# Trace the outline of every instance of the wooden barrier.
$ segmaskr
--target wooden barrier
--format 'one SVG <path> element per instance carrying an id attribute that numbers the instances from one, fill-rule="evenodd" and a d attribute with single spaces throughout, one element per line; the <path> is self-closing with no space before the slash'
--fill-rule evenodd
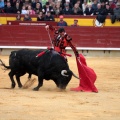
<path id="1" fill-rule="evenodd" d="M 109 48 L 113 49 L 116 48 L 116 49 L 120 48 L 120 27 L 105 27 L 101 28 L 97 27 L 65 27 L 66 31 L 73 39 L 72 41 L 76 47 L 85 47 L 94 49 L 104 48 L 108 49 Z M 0 48 L 9 47 L 9 46 L 16 47 L 24 46 L 25 47 L 31 46 L 34 47 L 42 47 L 51 46 L 50 40 L 47 32 L 44 27 L 45 26 L 26 26 L 14 25 L 8 26 L 10 25 L 3 25 L 5 26 L 0 26 Z M 53 37 L 53 35 L 50 31 L 51 37 Z"/>

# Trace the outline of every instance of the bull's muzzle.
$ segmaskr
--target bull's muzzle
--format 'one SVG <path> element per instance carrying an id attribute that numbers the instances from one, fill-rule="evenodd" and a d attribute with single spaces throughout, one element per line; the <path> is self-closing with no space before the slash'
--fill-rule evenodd
<path id="1" fill-rule="evenodd" d="M 61 85 L 60 84 L 59 89 L 64 90 L 66 89 L 66 87 Z"/>

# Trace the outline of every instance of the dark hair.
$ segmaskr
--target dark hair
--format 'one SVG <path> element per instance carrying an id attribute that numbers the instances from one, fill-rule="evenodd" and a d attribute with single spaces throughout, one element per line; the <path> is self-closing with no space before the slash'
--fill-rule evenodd
<path id="1" fill-rule="evenodd" d="M 46 2 L 46 5 L 49 5 L 49 2 Z"/>
<path id="2" fill-rule="evenodd" d="M 21 20 L 21 15 L 19 14 L 17 14 L 16 19 L 17 20 Z M 19 19 L 18 18 L 19 16 Z"/>
<path id="3" fill-rule="evenodd" d="M 59 34 L 60 33 L 65 32 L 65 29 L 61 27 L 61 28 L 58 29 Z"/>

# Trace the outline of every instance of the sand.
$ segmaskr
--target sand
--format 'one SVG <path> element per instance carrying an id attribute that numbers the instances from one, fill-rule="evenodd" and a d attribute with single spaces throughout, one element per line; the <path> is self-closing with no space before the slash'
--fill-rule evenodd
<path id="1" fill-rule="evenodd" d="M 30 88 L 26 89 L 19 89 L 17 85 L 14 89 L 6 89 L 11 87 L 11 82 L 8 75 L 9 71 L 9 70 L 5 71 L 1 69 L 3 67 L 0 67 L 0 120 L 120 120 L 120 70 L 119 72 L 120 66 L 120 58 L 104 58 L 100 57 L 96 58 L 90 57 L 86 58 L 87 62 L 88 66 L 89 66 L 94 69 L 97 75 L 97 79 L 95 83 L 95 84 L 99 91 L 98 93 L 90 92 L 78 92 L 70 91 L 71 86 L 72 87 L 77 87 L 79 83 L 79 80 L 73 77 L 72 78 L 66 89 L 66 91 L 62 91 L 62 92 L 57 89 L 53 81 L 44 81 L 44 83 L 43 87 L 41 87 L 39 91 L 35 91 L 31 90 L 37 85 L 37 80 Z M 69 64 L 71 70 L 78 75 L 75 58 L 73 56 L 72 58 L 68 58 Z M 8 56 L 0 56 L 0 60 L 1 58 L 8 66 Z M 27 78 L 28 74 L 27 74 L 20 78 L 23 85 L 27 80 Z M 37 78 L 36 76 L 32 76 L 32 78 Z"/>

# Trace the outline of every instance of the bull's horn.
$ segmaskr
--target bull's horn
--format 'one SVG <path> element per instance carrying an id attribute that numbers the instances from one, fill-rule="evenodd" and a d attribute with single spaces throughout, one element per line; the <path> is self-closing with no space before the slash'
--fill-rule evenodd
<path id="1" fill-rule="evenodd" d="M 62 75 L 66 77 L 70 76 L 65 74 L 66 72 L 67 74 L 67 70 L 62 70 L 61 72 L 61 76 Z"/>
<path id="2" fill-rule="evenodd" d="M 72 71 L 72 75 L 76 78 L 79 79 L 78 75 L 77 77 Z"/>

